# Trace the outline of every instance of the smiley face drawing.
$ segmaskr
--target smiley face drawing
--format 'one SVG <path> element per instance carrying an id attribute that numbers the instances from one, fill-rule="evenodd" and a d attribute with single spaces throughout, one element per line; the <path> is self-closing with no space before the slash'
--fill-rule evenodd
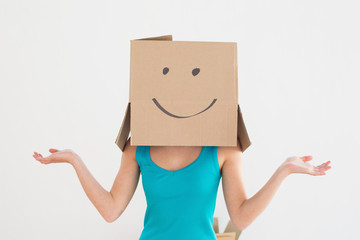
<path id="1" fill-rule="evenodd" d="M 173 114 L 168 111 L 163 107 L 161 105 L 156 98 L 152 98 L 152 100 L 157 107 L 163 112 L 168 115 L 172 117 L 179 118 L 187 118 L 200 114 L 205 111 L 207 110 L 214 105 L 217 99 L 215 97 L 212 101 L 209 105 L 209 106 L 204 109 L 201 111 L 197 113 L 187 116 L 181 116 Z M 194 77 L 199 74 L 200 70 L 200 68 L 195 68 L 192 70 L 192 74 Z M 163 71 L 163 75 L 165 75 L 169 72 L 169 68 L 168 67 L 164 67 Z"/>
<path id="2" fill-rule="evenodd" d="M 173 145 L 186 146 L 203 145 L 236 146 L 238 122 L 237 46 L 235 42 L 173 41 L 168 35 L 163 38 L 154 38 L 131 40 L 130 49 L 130 89 L 128 115 L 129 126 L 124 122 L 124 129 L 130 128 L 132 145 Z"/>

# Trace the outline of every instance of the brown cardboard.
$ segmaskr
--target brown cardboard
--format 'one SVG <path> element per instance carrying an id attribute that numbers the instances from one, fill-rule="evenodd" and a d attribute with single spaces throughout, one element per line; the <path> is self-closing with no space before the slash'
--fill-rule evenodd
<path id="1" fill-rule="evenodd" d="M 217 233 L 216 236 L 217 240 L 236 240 L 236 233 L 234 232 L 230 232 L 228 233 Z"/>
<path id="2" fill-rule="evenodd" d="M 213 228 L 215 233 L 219 233 L 219 230 L 218 219 L 219 218 L 215 217 L 213 219 Z"/>
<path id="3" fill-rule="evenodd" d="M 227 225 L 223 233 L 219 233 L 218 219 L 219 218 L 215 217 L 213 219 L 213 228 L 215 232 L 217 239 L 218 240 L 238 240 L 240 235 L 242 231 L 237 228 L 236 227 L 232 222 L 233 221 L 229 220 Z"/>
<path id="4" fill-rule="evenodd" d="M 131 40 L 130 73 L 130 89 L 129 100 L 119 133 L 115 142 L 122 151 L 131 132 L 130 145 L 190 146 L 236 146 L 238 138 L 244 152 L 251 144 L 238 101 L 237 60 L 237 46 L 235 42 L 172 41 L 171 35 Z"/>

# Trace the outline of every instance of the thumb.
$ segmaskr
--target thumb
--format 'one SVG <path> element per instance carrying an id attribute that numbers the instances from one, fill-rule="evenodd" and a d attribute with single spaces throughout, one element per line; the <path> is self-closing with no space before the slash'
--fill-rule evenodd
<path id="1" fill-rule="evenodd" d="M 312 160 L 312 156 L 310 155 L 305 156 L 301 157 L 301 158 L 304 162 Z"/>
<path id="2" fill-rule="evenodd" d="M 59 151 L 59 150 L 52 148 L 51 149 L 50 147 L 49 152 L 54 153 Z"/>

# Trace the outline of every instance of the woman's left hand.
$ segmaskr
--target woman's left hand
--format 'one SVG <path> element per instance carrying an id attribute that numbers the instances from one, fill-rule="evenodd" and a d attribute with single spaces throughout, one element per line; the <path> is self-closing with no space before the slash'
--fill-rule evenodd
<path id="1" fill-rule="evenodd" d="M 303 173 L 315 176 L 324 175 L 327 173 L 324 173 L 332 167 L 330 165 L 329 167 L 330 161 L 328 161 L 317 166 L 311 165 L 313 164 L 308 163 L 308 161 L 312 160 L 312 156 L 305 156 L 299 157 L 293 156 L 295 157 L 290 157 L 286 159 L 286 161 L 281 165 L 286 167 L 289 171 L 289 173 Z"/>

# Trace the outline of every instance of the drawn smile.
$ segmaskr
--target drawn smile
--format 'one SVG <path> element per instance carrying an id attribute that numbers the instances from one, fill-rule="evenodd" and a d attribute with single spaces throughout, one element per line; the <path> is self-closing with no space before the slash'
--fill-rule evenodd
<path id="1" fill-rule="evenodd" d="M 153 98 L 152 100 L 159 109 L 166 114 L 172 117 L 179 118 L 188 118 L 199 114 L 207 110 L 214 105 L 214 104 L 217 100 L 216 98 L 214 99 L 213 100 L 210 105 L 203 110 L 195 114 L 187 116 L 180 116 L 173 114 L 169 112 L 164 108 L 160 105 L 160 103 L 155 99 L 157 98 Z"/>

